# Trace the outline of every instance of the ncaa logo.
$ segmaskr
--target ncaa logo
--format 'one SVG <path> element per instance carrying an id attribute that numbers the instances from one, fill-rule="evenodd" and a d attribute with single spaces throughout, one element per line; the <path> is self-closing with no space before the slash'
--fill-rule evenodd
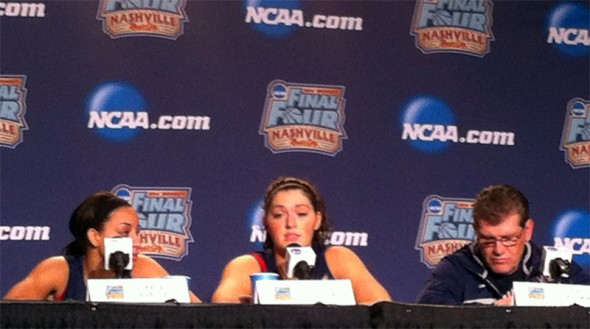
<path id="1" fill-rule="evenodd" d="M 126 82 L 120 81 L 109 81 L 99 85 L 93 89 L 88 97 L 86 108 L 86 118 L 89 123 L 89 128 L 95 132 L 100 137 L 110 141 L 119 142 L 128 142 L 133 139 L 140 133 L 141 129 L 136 129 L 135 124 L 138 120 L 147 115 L 147 106 L 144 97 L 136 87 Z M 95 118 L 108 118 L 103 128 L 91 122 L 99 121 Z"/>
<path id="2" fill-rule="evenodd" d="M 456 129 L 455 123 L 456 121 L 453 110 L 441 99 L 435 96 L 427 95 L 421 95 L 413 98 L 408 101 L 402 106 L 400 122 L 399 123 L 403 131 L 402 138 L 407 139 L 410 146 L 425 153 L 437 154 L 446 151 L 450 146 L 455 137 Z M 414 136 L 409 132 L 411 129 L 415 132 Z"/>
<path id="3" fill-rule="evenodd" d="M 554 218 L 554 223 L 551 232 L 554 242 L 554 247 L 564 247 L 570 249 L 573 254 L 573 260 L 582 266 L 586 268 L 586 270 L 590 269 L 590 211 L 581 209 L 567 209 Z"/>
<path id="4" fill-rule="evenodd" d="M 552 45 L 562 54 L 572 57 L 587 58 L 590 47 L 590 38 L 589 34 L 590 24 L 590 11 L 587 4 L 565 2 L 555 6 L 547 16 L 547 28 L 548 32 L 547 39 L 547 43 Z"/>
<path id="5" fill-rule="evenodd" d="M 255 30 L 269 37 L 278 38 L 287 37 L 297 30 L 302 19 L 301 2 L 297 0 L 283 1 L 285 0 L 243 0 L 244 8 L 246 12 L 246 16 L 245 21 Z"/>

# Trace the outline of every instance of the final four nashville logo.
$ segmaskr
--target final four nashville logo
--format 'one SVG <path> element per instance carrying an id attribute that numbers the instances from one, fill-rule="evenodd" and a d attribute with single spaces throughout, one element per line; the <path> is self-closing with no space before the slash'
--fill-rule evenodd
<path id="1" fill-rule="evenodd" d="M 146 188 L 130 187 L 126 185 L 118 185 L 112 191 L 119 197 L 129 202 L 137 212 L 139 217 L 141 248 L 141 253 L 155 257 L 180 261 L 188 252 L 188 243 L 194 241 L 191 234 L 190 229 L 192 223 L 191 212 L 192 205 L 190 188 Z"/>
<path id="2" fill-rule="evenodd" d="M 421 262 L 431 268 L 437 265 L 441 259 L 459 249 L 474 240 L 475 234 L 472 224 L 473 222 L 473 199 L 445 198 L 434 195 L 430 195 L 424 200 L 420 226 L 416 241 L 416 250 L 421 250 Z"/>
<path id="3" fill-rule="evenodd" d="M 160 37 L 174 40 L 183 34 L 183 25 L 188 19 L 184 10 L 187 0 L 172 0 L 150 1 L 124 0 L 101 0 L 99 4 L 97 15 L 97 19 L 103 21 L 103 31 L 112 38 L 116 38 L 132 36 L 147 36 Z"/>
<path id="4" fill-rule="evenodd" d="M 346 89 L 342 86 L 333 86 L 289 83 L 275 79 L 268 85 L 267 96 L 263 113 L 259 133 L 265 136 L 265 145 L 274 153 L 297 151 L 308 152 L 334 156 L 342 149 L 342 139 L 347 138 L 343 126 L 345 120 L 344 111 L 345 103 L 344 94 Z"/>
<path id="5" fill-rule="evenodd" d="M 493 4 L 491 0 L 417 0 L 410 34 L 415 36 L 416 47 L 420 49 L 423 53 L 452 52 L 482 57 L 490 51 L 490 43 L 493 39 L 491 28 L 492 24 L 492 14 Z"/>
<path id="6" fill-rule="evenodd" d="M 574 169 L 590 167 L 590 101 L 579 98 L 571 99 L 567 106 L 567 112 L 564 125 L 562 139 L 560 149 L 565 152 L 565 160 Z"/>
<path id="7" fill-rule="evenodd" d="M 0 76 L 0 146 L 10 148 L 14 148 L 23 141 L 23 130 L 29 130 L 24 118 L 26 110 L 25 100 L 26 94 L 25 84 L 26 76 Z"/>

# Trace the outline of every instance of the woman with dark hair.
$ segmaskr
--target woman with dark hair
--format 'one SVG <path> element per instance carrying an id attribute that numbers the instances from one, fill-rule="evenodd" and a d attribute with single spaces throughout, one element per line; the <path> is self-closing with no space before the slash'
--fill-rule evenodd
<path id="1" fill-rule="evenodd" d="M 227 303 L 235 303 L 247 300 L 252 294 L 250 275 L 259 272 L 273 272 L 279 274 L 281 279 L 287 279 L 287 246 L 294 244 L 313 248 L 317 256 L 315 266 L 311 274 L 311 279 L 350 279 L 351 281 L 357 304 L 373 304 L 380 301 L 391 301 L 391 297 L 380 283 L 375 279 L 355 253 L 346 247 L 336 246 L 326 247 L 325 243 L 329 226 L 329 222 L 324 201 L 316 187 L 308 181 L 292 177 L 280 177 L 271 183 L 266 191 L 263 208 L 264 212 L 263 222 L 267 233 L 265 244 L 265 251 L 242 255 L 229 262 L 224 269 L 220 283 L 212 297 L 212 302 Z"/>
<path id="2" fill-rule="evenodd" d="M 133 269 L 125 276 L 135 278 L 143 278 L 164 277 L 168 276 L 167 271 L 152 258 L 138 253 L 140 244 L 139 235 L 139 219 L 135 210 L 124 200 L 109 192 L 98 192 L 83 201 L 75 210 L 70 219 L 69 228 L 75 239 L 64 248 L 64 256 L 54 256 L 41 261 L 26 278 L 11 288 L 3 298 L 9 300 L 19 299 L 34 300 L 86 300 L 86 279 L 91 278 L 116 278 L 115 270 L 105 270 L 104 259 L 104 238 L 129 237 L 133 240 Z M 190 296 L 192 302 L 201 302 L 191 291 Z"/>

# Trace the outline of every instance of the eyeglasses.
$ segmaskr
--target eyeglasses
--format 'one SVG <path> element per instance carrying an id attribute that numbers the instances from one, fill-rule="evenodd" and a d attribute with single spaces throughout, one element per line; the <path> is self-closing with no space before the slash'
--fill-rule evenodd
<path id="1" fill-rule="evenodd" d="M 522 236 L 523 233 L 525 229 L 523 228 L 519 234 L 512 236 L 497 238 L 478 238 L 478 242 L 482 248 L 491 248 L 495 247 L 496 243 L 497 242 L 501 243 L 503 246 L 508 247 L 512 247 L 516 245 Z"/>

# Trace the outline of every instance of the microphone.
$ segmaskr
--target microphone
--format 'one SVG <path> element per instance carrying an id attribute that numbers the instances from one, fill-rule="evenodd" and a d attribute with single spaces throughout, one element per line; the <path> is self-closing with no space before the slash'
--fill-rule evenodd
<path id="1" fill-rule="evenodd" d="M 572 257 L 572 251 L 563 247 L 559 247 L 543 246 L 543 260 L 542 264 L 543 274 L 549 282 L 561 282 L 568 279 Z"/>
<path id="2" fill-rule="evenodd" d="M 116 274 L 117 278 L 122 278 L 126 271 L 132 270 L 133 266 L 132 254 L 133 246 L 132 239 L 127 237 L 120 237 L 116 238 L 104 238 L 105 254 L 105 270 L 114 270 Z"/>
<path id="3" fill-rule="evenodd" d="M 123 275 L 126 267 L 129 263 L 130 259 L 129 260 L 129 255 L 124 253 L 120 251 L 116 251 L 112 253 L 111 253 L 109 257 L 109 265 L 111 269 L 114 269 L 117 278 L 123 278 Z"/>
<path id="4" fill-rule="evenodd" d="M 571 264 L 568 260 L 564 260 L 560 258 L 557 258 L 550 261 L 549 270 L 551 276 L 555 281 L 560 282 L 564 279 L 568 279 L 569 277 L 569 272 Z"/>
<path id="5" fill-rule="evenodd" d="M 296 278 L 301 280 L 305 280 L 310 279 L 312 271 L 315 265 L 316 257 L 315 253 L 311 247 L 303 247 L 296 243 L 288 245 L 286 249 L 287 253 L 287 277 L 290 279 Z"/>

